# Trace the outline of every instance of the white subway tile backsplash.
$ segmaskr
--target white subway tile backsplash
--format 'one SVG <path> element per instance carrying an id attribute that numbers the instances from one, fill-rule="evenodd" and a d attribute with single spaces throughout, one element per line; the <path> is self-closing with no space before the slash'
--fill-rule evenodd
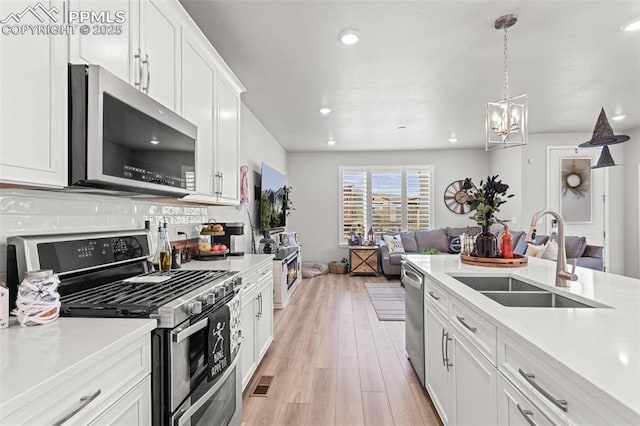
<path id="1" fill-rule="evenodd" d="M 127 216 L 109 216 L 109 222 L 110 228 L 115 229 L 142 229 L 144 226 L 144 220 L 139 220 L 139 218 L 134 216 L 126 215 Z"/>
<path id="2" fill-rule="evenodd" d="M 64 199 L 60 199 L 40 198 L 37 203 L 38 209 L 38 214 L 43 215 L 93 215 L 93 203 L 82 200 Z"/>
<path id="3" fill-rule="evenodd" d="M 54 232 L 59 229 L 58 217 L 56 216 L 26 215 L 2 215 L 0 218 L 0 229 L 3 240 L 6 240 L 6 236 L 12 235 L 29 234 L 31 235 L 41 233 Z"/>
<path id="4" fill-rule="evenodd" d="M 162 214 L 165 215 L 184 215 L 184 208 L 179 206 L 162 206 Z"/>
<path id="5" fill-rule="evenodd" d="M 64 215 L 58 217 L 58 225 L 60 230 L 72 230 L 81 232 L 87 230 L 105 229 L 109 228 L 109 217 L 105 216 L 83 215 Z"/>
<path id="6" fill-rule="evenodd" d="M 129 203 L 116 203 L 110 202 L 98 201 L 93 203 L 93 213 L 99 215 L 133 215 L 133 206 Z"/>
<path id="7" fill-rule="evenodd" d="M 0 199 L 0 214 L 34 214 L 36 211 L 36 199 L 31 197 L 9 196 L 2 196 Z"/>

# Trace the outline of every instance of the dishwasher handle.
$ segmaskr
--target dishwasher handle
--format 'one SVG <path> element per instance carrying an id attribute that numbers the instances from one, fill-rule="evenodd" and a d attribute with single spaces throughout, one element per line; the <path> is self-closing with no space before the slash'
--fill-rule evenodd
<path id="1" fill-rule="evenodd" d="M 417 289 L 421 290 L 424 278 L 421 274 L 411 269 L 405 265 L 403 265 L 402 272 L 402 277 L 401 281 L 404 283 L 409 285 Z"/>

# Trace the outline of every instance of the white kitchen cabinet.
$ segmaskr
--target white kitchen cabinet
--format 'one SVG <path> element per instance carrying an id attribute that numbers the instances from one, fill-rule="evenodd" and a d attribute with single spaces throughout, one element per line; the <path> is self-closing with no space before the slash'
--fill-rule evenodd
<path id="1" fill-rule="evenodd" d="M 239 169 L 240 141 L 240 93 L 235 89 L 223 78 L 219 78 L 217 88 L 218 93 L 217 100 L 217 132 L 215 157 L 217 182 L 216 193 L 218 200 L 223 203 L 235 204 L 239 202 L 240 194 L 240 173 Z"/>
<path id="2" fill-rule="evenodd" d="M 65 37 L 57 35 L 31 35 L 27 33 L 19 35 L 0 35 L 0 182 L 12 184 L 28 184 L 53 187 L 62 187 L 66 184 L 67 132 L 67 47 Z M 24 1 L 4 1 L 0 1 L 0 16 L 4 17 L 24 10 Z M 55 7 L 61 11 L 64 3 L 58 0 L 42 1 L 46 8 Z"/>
<path id="3" fill-rule="evenodd" d="M 243 389 L 246 387 L 273 340 L 273 275 L 270 259 L 242 273 L 242 277 L 244 289 L 241 298 L 241 323 L 244 339 L 242 351 L 242 365 Z"/>
<path id="4" fill-rule="evenodd" d="M 145 379 L 138 384 L 104 412 L 95 420 L 90 423 L 90 425 L 151 425 L 151 380 L 149 375 Z"/>
<path id="5" fill-rule="evenodd" d="M 458 331 L 454 331 L 454 340 L 450 342 L 453 349 L 455 364 L 454 378 L 455 382 L 455 412 L 456 424 L 460 426 L 495 425 L 497 421 L 496 391 L 498 371 L 466 338 L 462 337 Z"/>
<path id="6" fill-rule="evenodd" d="M 546 416 L 506 379 L 501 375 L 498 376 L 498 390 L 497 395 L 498 401 L 498 413 L 497 424 L 500 426 L 530 426 L 534 424 L 539 426 L 554 425 Z"/>
<path id="7" fill-rule="evenodd" d="M 454 370 L 455 366 L 454 351 L 451 350 L 453 337 L 451 337 L 448 321 L 444 318 L 425 301 L 425 325 L 428 338 L 425 342 L 425 349 L 427 365 L 426 370 L 426 388 L 444 425 L 455 425 L 455 414 L 454 403 L 455 391 Z"/>
<path id="8" fill-rule="evenodd" d="M 108 12 L 114 17 L 116 11 L 124 11 L 124 22 L 109 24 L 88 23 L 90 30 L 89 34 L 83 35 L 79 31 L 69 36 L 69 62 L 100 65 L 123 80 L 137 87 L 168 108 L 179 112 L 180 66 L 180 34 L 181 8 L 177 2 L 157 0 L 72 0 L 69 5 L 69 10 L 95 10 Z"/>
<path id="9" fill-rule="evenodd" d="M 214 88 L 216 72 L 214 66 L 206 55 L 201 54 L 203 49 L 189 31 L 184 30 L 182 34 L 182 94 L 183 116 L 198 127 L 196 142 L 196 191 L 207 196 L 213 195 L 214 173 L 213 150 L 214 146 Z"/>

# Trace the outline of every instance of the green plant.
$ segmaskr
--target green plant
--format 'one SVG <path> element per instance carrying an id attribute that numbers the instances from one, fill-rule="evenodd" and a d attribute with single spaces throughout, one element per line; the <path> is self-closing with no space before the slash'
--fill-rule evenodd
<path id="1" fill-rule="evenodd" d="M 463 184 L 463 190 L 467 192 L 468 198 L 467 203 L 474 212 L 470 218 L 476 221 L 477 224 L 483 227 L 487 227 L 494 223 L 504 223 L 509 221 L 498 219 L 494 214 L 500 211 L 499 207 L 507 201 L 507 199 L 513 197 L 513 194 L 507 195 L 509 186 L 498 179 L 498 175 L 494 176 L 488 176 L 486 182 L 481 180 L 479 189 L 472 183 L 471 178 L 466 178 Z"/>
<path id="2" fill-rule="evenodd" d="M 426 255 L 435 255 L 439 254 L 439 250 L 438 250 L 434 248 L 426 248 L 420 250 L 420 253 Z"/>

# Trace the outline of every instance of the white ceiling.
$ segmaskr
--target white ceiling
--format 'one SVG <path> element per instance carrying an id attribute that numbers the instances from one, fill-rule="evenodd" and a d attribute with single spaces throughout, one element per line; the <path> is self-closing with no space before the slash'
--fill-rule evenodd
<path id="1" fill-rule="evenodd" d="M 616 133 L 640 125 L 640 32 L 621 32 L 620 25 L 640 16 L 640 1 L 401 1 L 220 1 L 182 0 L 183 5 L 247 88 L 242 100 L 287 151 L 380 150 L 471 148 L 484 146 L 484 110 L 486 102 L 502 98 L 502 32 L 493 28 L 494 19 L 509 12 L 518 15 L 519 21 L 509 32 L 509 73 L 510 95 L 529 93 L 529 133 L 568 132 L 591 132 L 602 106 L 610 116 L 623 111 L 628 117 L 620 123 L 611 122 Z M 340 30 L 356 28 L 363 34 L 360 43 L 349 47 L 337 42 Z M 334 110 L 328 117 L 321 116 L 317 110 L 325 104 Z M 447 142 L 452 133 L 460 139 L 455 145 Z M 332 148 L 325 142 L 332 137 L 338 142 Z"/>

